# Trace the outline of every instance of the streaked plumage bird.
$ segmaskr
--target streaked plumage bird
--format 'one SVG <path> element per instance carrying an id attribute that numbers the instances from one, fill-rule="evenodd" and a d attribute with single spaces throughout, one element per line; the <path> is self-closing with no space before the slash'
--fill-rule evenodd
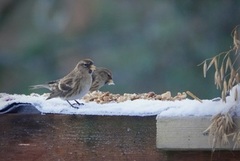
<path id="1" fill-rule="evenodd" d="M 75 68 L 68 74 L 62 78 L 57 80 L 51 81 L 46 84 L 44 84 L 36 85 L 32 86 L 32 89 L 46 88 L 50 90 L 51 91 L 50 96 L 46 99 L 56 98 L 54 97 L 59 97 L 67 101 L 72 107 L 76 108 L 68 101 L 71 100 L 75 100 L 75 102 L 79 105 L 81 104 L 75 99 L 80 99 L 86 94 L 87 94 L 92 84 L 92 75 L 93 71 L 97 68 L 93 65 L 93 61 L 90 59 L 85 59 L 80 61 L 79 61 Z"/>
<path id="2" fill-rule="evenodd" d="M 105 68 L 101 67 L 97 67 L 95 71 L 93 72 L 92 77 L 92 81 L 93 79 L 92 85 L 90 89 L 90 92 L 98 90 L 103 86 L 106 84 L 110 85 L 114 85 L 114 84 L 111 71 Z"/>

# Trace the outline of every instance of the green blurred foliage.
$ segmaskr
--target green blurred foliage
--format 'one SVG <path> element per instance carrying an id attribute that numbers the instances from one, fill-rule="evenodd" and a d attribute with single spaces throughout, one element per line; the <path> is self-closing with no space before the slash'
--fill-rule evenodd
<path id="1" fill-rule="evenodd" d="M 0 6 L 0 92 L 30 94 L 29 85 L 37 84 L 60 78 L 69 72 L 81 58 L 90 58 L 94 60 L 96 66 L 103 66 L 112 70 L 116 86 L 107 86 L 101 89 L 104 91 L 108 90 L 114 93 L 139 93 L 153 91 L 157 93 L 162 93 L 168 90 L 174 95 L 178 92 L 189 90 L 201 98 L 210 98 L 219 96 L 219 92 L 215 89 L 212 72 L 208 73 L 206 80 L 202 75 L 202 68 L 197 65 L 207 58 L 214 56 L 220 52 L 228 50 L 232 44 L 231 31 L 239 23 L 240 1 L 236 0 L 203 1 L 177 0 L 150 0 L 146 1 L 140 0 L 124 0 L 120 1 L 108 0 L 69 0 L 26 0 L 22 1 L 6 0 L 1 0 Z"/>

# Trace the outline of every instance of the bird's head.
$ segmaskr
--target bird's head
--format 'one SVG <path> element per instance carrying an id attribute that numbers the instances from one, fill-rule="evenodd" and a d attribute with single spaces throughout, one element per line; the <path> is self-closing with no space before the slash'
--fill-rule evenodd
<path id="1" fill-rule="evenodd" d="M 97 69 L 99 73 L 102 78 L 103 80 L 104 78 L 105 84 L 111 85 L 115 85 L 113 80 L 112 73 L 111 71 L 106 68 L 101 67 L 97 68 Z"/>
<path id="2" fill-rule="evenodd" d="M 78 63 L 77 68 L 79 69 L 83 69 L 81 68 L 86 69 L 87 69 L 89 73 L 89 74 L 93 74 L 91 73 L 97 68 L 93 65 L 93 61 L 90 59 L 85 59 L 83 60 L 82 60 Z"/>

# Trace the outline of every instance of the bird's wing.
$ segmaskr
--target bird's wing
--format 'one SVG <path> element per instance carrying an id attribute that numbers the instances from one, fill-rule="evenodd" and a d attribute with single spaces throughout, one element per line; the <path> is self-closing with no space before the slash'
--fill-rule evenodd
<path id="1" fill-rule="evenodd" d="M 77 82 L 78 84 L 81 80 L 82 79 L 82 75 L 80 75 L 70 74 L 72 75 L 68 75 L 59 81 L 59 85 L 58 86 L 60 90 L 67 91 L 72 90 L 76 84 Z"/>
<path id="2" fill-rule="evenodd" d="M 66 79 L 59 81 L 58 88 L 62 91 L 68 91 L 72 89 L 73 87 L 73 81 L 74 83 L 73 78 L 69 78 L 67 79 Z"/>
<path id="3" fill-rule="evenodd" d="M 90 89 L 91 93 L 93 91 L 99 90 L 101 85 L 99 84 L 101 84 L 99 80 L 98 82 L 97 78 L 92 84 Z"/>

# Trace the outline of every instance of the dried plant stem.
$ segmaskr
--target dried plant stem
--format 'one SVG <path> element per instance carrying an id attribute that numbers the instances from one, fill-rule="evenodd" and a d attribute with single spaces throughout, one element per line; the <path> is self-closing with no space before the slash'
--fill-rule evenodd
<path id="1" fill-rule="evenodd" d="M 203 65 L 203 76 L 206 77 L 207 72 L 213 65 L 215 70 L 214 79 L 214 83 L 216 86 L 216 88 L 221 90 L 222 94 L 222 99 L 225 103 L 226 101 L 226 95 L 229 90 L 231 90 L 234 85 L 238 84 L 240 80 L 239 75 L 240 65 L 238 64 L 240 60 L 240 52 L 239 54 L 238 50 L 240 47 L 240 27 L 239 25 L 234 28 L 232 32 L 233 42 L 233 46 L 230 50 L 223 52 L 222 52 L 215 56 L 211 58 L 205 60 L 200 64 L 198 65 Z"/>
<path id="2" fill-rule="evenodd" d="M 195 95 L 191 92 L 190 91 L 186 91 L 186 95 L 187 94 L 196 100 L 197 100 L 202 103 L 202 100 L 200 99 Z"/>
<path id="3" fill-rule="evenodd" d="M 219 143 L 220 146 L 225 145 L 229 143 L 229 137 L 232 132 L 235 128 L 235 124 L 233 121 L 232 117 L 229 113 L 223 114 L 221 114 L 219 113 L 211 119 L 212 123 L 210 125 L 203 133 L 208 133 L 210 138 L 211 136 L 212 138 L 212 151 L 215 151 L 215 149 L 218 143 Z"/>
<path id="4" fill-rule="evenodd" d="M 213 65 L 215 72 L 214 77 L 214 81 L 216 88 L 221 90 L 222 96 L 222 100 L 226 103 L 226 98 L 227 92 L 231 90 L 234 85 L 240 83 L 239 70 L 240 72 L 240 54 L 239 50 L 240 46 L 240 24 L 233 29 L 231 33 L 233 40 L 233 47 L 229 50 L 225 52 L 220 53 L 213 57 L 205 60 L 199 65 L 203 65 L 203 76 L 206 77 L 207 72 Z M 229 110 L 226 114 L 218 114 L 214 116 L 209 127 L 203 133 L 209 133 L 209 137 L 212 141 L 212 151 L 216 150 L 215 149 L 217 144 L 224 145 L 229 143 L 229 137 L 233 135 L 233 140 L 235 143 L 233 149 L 239 147 L 240 143 L 240 131 L 236 127 Z M 237 87 L 234 94 L 235 101 L 239 101 L 238 98 L 238 92 Z"/>

